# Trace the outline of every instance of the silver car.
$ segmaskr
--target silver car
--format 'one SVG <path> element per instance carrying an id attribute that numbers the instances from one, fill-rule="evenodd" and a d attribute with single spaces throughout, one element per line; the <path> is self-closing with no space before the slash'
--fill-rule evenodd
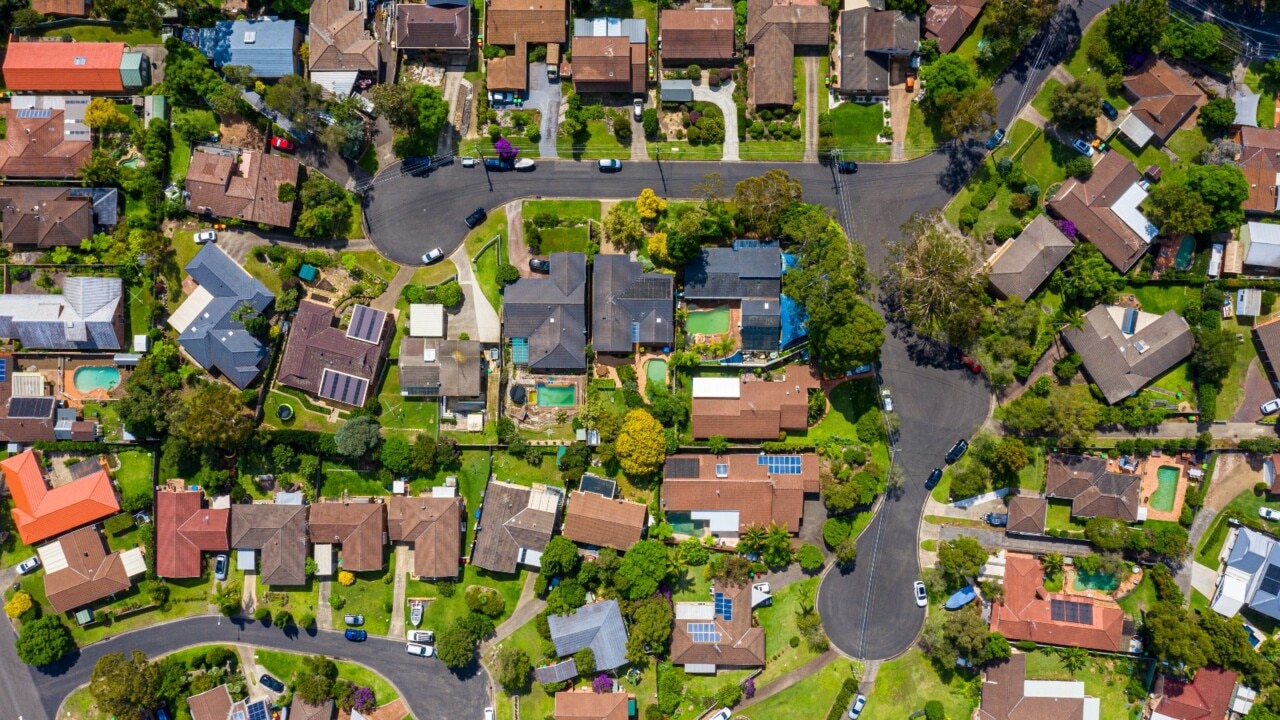
<path id="1" fill-rule="evenodd" d="M 429 265 L 439 261 L 444 257 L 441 248 L 437 247 L 429 251 L 422 256 L 422 260 L 424 264 Z"/>
<path id="2" fill-rule="evenodd" d="M 1261 405 L 1260 409 L 1263 415 L 1268 415 L 1273 414 L 1280 410 L 1280 398 L 1276 398 L 1266 402 Z"/>

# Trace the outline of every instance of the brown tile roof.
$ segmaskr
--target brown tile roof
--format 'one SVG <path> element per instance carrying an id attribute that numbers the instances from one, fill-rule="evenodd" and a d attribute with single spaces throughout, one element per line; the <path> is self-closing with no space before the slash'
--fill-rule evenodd
<path id="1" fill-rule="evenodd" d="M 227 687 L 225 684 L 186 699 L 193 720 L 227 720 L 233 704 Z"/>
<path id="2" fill-rule="evenodd" d="M 665 464 L 661 494 L 664 511 L 721 511 L 738 513 L 739 529 L 776 522 L 794 532 L 799 532 L 803 513 L 804 494 L 818 492 L 820 482 L 818 456 L 811 454 L 801 454 L 801 473 L 797 475 L 770 475 L 768 465 L 759 464 L 760 455 L 740 454 L 718 456 L 708 455 L 677 455 L 669 457 Z"/>
<path id="3" fill-rule="evenodd" d="M 467 49 L 470 45 L 471 8 L 470 3 L 452 7 L 437 7 L 424 4 L 398 4 L 396 6 L 396 41 L 398 49 Z"/>
<path id="4" fill-rule="evenodd" d="M 769 26 L 755 39 L 750 77 L 751 102 L 756 106 L 781 105 L 792 105 L 795 101 L 793 78 L 794 70 L 794 45 L 787 37 L 784 30 L 776 26 Z"/>
<path id="5" fill-rule="evenodd" d="M 384 567 L 383 551 L 386 528 L 384 504 L 373 502 L 360 503 L 346 502 L 320 502 L 310 505 L 309 529 L 311 542 L 315 544 L 332 544 L 341 545 L 341 568 L 356 572 L 380 570 Z"/>
<path id="6" fill-rule="evenodd" d="M 308 539 L 306 529 L 307 505 L 243 504 L 232 506 L 230 547 L 239 550 L 261 550 L 258 566 L 259 580 L 267 585 L 298 586 L 306 584 L 305 563 L 308 551 Z"/>
<path id="7" fill-rule="evenodd" d="M 1004 599 L 992 605 L 990 630 L 1002 633 L 1011 641 L 1030 640 L 1038 643 L 1076 647 L 1113 652 L 1124 652 L 1129 648 L 1124 627 L 1125 619 L 1124 612 L 1115 602 L 1062 593 L 1049 593 L 1043 586 L 1044 569 L 1036 557 L 1012 553 L 1007 555 L 1004 582 Z M 1092 606 L 1092 622 L 1088 624 L 1051 619 L 1051 600 L 1074 602 Z"/>
<path id="8" fill-rule="evenodd" d="M 795 45 L 828 47 L 830 38 L 830 10 L 816 0 L 749 0 L 746 43 L 752 46 L 754 58 L 750 76 L 751 102 L 755 105 L 790 105 L 795 102 L 793 82 Z"/>
<path id="9" fill-rule="evenodd" d="M 406 336 L 401 340 L 398 364 L 401 391 L 409 390 L 416 397 L 424 389 L 435 389 L 425 395 L 430 397 L 439 396 L 454 398 L 473 398 L 481 395 L 483 370 L 481 359 L 482 350 L 479 342 L 411 337 Z"/>
<path id="10" fill-rule="evenodd" d="M 511 47 L 521 42 L 530 43 L 565 43 L 568 38 L 568 0 L 491 0 L 485 12 L 486 24 L 486 43 Z"/>
<path id="11" fill-rule="evenodd" d="M 185 186 L 190 195 L 186 206 L 190 212 L 211 214 L 218 217 L 234 217 L 250 222 L 282 227 L 290 227 L 294 202 L 278 201 L 278 188 L 284 183 L 297 185 L 300 163 L 295 158 L 243 150 L 237 163 L 235 158 L 202 151 L 198 148 L 193 151 Z"/>
<path id="12" fill-rule="evenodd" d="M 1252 330 L 1253 339 L 1259 353 L 1259 357 L 1273 382 L 1280 382 L 1280 318 L 1256 325 Z M 0 393 L 4 384 L 0 383 Z"/>
<path id="13" fill-rule="evenodd" d="M 1195 342 L 1189 324 L 1176 310 L 1170 310 L 1160 316 L 1141 312 L 1132 320 L 1125 319 L 1131 309 L 1100 305 L 1086 312 L 1081 328 L 1069 327 L 1063 331 L 1062 336 L 1067 345 L 1081 357 L 1084 371 L 1097 386 L 1108 403 L 1116 403 L 1134 394 L 1192 354 Z M 1121 327 L 1132 323 L 1133 328 Z"/>
<path id="14" fill-rule="evenodd" d="M 797 431 L 804 430 L 808 424 L 807 408 L 808 390 L 820 387 L 820 380 L 809 367 L 789 366 L 781 380 L 767 382 L 758 380 L 751 376 L 743 376 L 739 398 L 694 398 L 692 402 L 692 436 L 701 439 L 717 435 L 738 439 L 776 440 L 782 430 Z"/>
<path id="15" fill-rule="evenodd" d="M 314 706 L 295 695 L 289 707 L 288 717 L 294 720 L 330 720 L 334 717 L 335 704 L 332 699 L 326 700 Z"/>
<path id="16" fill-rule="evenodd" d="M 1280 173 L 1280 130 L 1265 128 L 1242 127 L 1239 138 L 1242 151 L 1238 164 L 1250 186 L 1249 197 L 1243 204 L 1243 209 L 1250 212 L 1270 214 L 1280 209 L 1280 202 L 1277 198 L 1277 177 Z"/>
<path id="17" fill-rule="evenodd" d="M 345 331 L 335 324 L 334 308 L 309 301 L 299 303 L 277 377 L 280 383 L 315 395 L 319 394 L 322 377 L 326 369 L 366 380 L 368 384 L 360 405 L 373 395 L 382 360 L 385 356 L 394 333 L 394 323 L 385 323 L 377 345 L 348 337 Z"/>
<path id="18" fill-rule="evenodd" d="M 312 0 L 309 17 L 309 56 L 308 63 L 310 72 L 325 71 L 353 71 L 376 72 L 378 68 L 377 43 L 364 27 L 365 14 L 363 2 L 357 2 L 353 9 L 351 0 Z"/>
<path id="19" fill-rule="evenodd" d="M 1025 299 L 1030 297 L 1048 278 L 1074 248 L 1074 243 L 1060 231 L 1050 218 L 1043 214 L 1037 216 L 1019 235 L 1009 240 L 998 250 L 989 266 L 988 281 L 998 296 L 1005 298 L 1015 296 Z"/>
<path id="20" fill-rule="evenodd" d="M 68 188 L 15 186 L 0 187 L 0 212 L 3 216 L 3 224 L 0 233 L 6 243 L 21 245 L 33 245 L 43 248 L 58 246 L 76 246 L 93 235 L 94 225 L 92 197 L 70 197 Z"/>
<path id="21" fill-rule="evenodd" d="M 735 14 L 732 8 L 698 8 L 679 10 L 662 10 L 659 18 L 662 41 L 661 55 L 664 64 L 688 64 L 693 61 L 719 61 L 730 60 L 734 57 L 735 41 Z"/>
<path id="22" fill-rule="evenodd" d="M 610 693 L 600 693 L 581 691 L 573 692 L 563 691 L 555 693 L 555 701 L 554 716 L 555 720 L 628 720 L 630 696 L 626 692 Z"/>
<path id="23" fill-rule="evenodd" d="M 1227 714 L 1238 677 L 1238 673 L 1215 667 L 1205 667 L 1198 670 L 1190 683 L 1162 675 L 1154 694 L 1159 699 L 1154 711 L 1164 716 L 1178 720 L 1223 720 Z"/>
<path id="24" fill-rule="evenodd" d="M 1148 249 L 1148 243 L 1126 224 L 1111 208 L 1129 188 L 1141 179 L 1141 174 L 1129 160 L 1119 153 L 1108 153 L 1095 165 L 1092 176 L 1085 181 L 1070 177 L 1048 204 L 1053 213 L 1074 223 L 1079 235 L 1095 245 L 1109 261 L 1122 272 L 1127 272 Z"/>
<path id="25" fill-rule="evenodd" d="M 129 589 L 133 583 L 125 569 L 121 553 L 108 553 L 105 541 L 94 527 L 86 527 L 63 536 L 58 540 L 67 564 L 65 568 L 46 573 L 44 587 L 50 604 L 57 613 L 65 613 L 87 605 L 92 602 Z"/>
<path id="26" fill-rule="evenodd" d="M 481 515 L 472 550 L 471 564 L 490 571 L 508 573 L 515 572 L 522 556 L 522 550 L 542 551 L 553 534 L 558 517 L 560 496 L 554 490 L 526 487 L 500 481 L 492 480 L 487 484 L 482 503 Z"/>
<path id="27" fill-rule="evenodd" d="M 55 439 L 54 431 L 56 414 L 52 412 L 47 417 L 29 418 L 12 418 L 8 417 L 12 395 L 12 373 L 7 373 L 0 380 L 0 442 L 20 442 L 51 441 Z M 8 353 L 0 353 L 0 359 L 8 367 L 16 367 L 13 356 Z"/>
<path id="28" fill-rule="evenodd" d="M 4 137 L 0 139 L 0 175 L 14 177 L 57 178 L 74 178 L 90 158 L 92 147 L 90 140 L 67 140 L 64 131 L 65 112 L 60 109 L 53 109 L 38 115 L 48 115 L 43 117 L 19 117 L 17 110 L 7 103 L 4 107 L 6 130 Z"/>
<path id="29" fill-rule="evenodd" d="M 1119 519 L 1135 523 L 1140 502 L 1141 479 L 1138 475 L 1107 472 L 1107 462 L 1099 458 L 1056 454 L 1050 456 L 1046 473 L 1046 498 L 1072 500 L 1072 517 L 1106 517 Z"/>
<path id="30" fill-rule="evenodd" d="M 925 15 L 925 37 L 938 40 L 940 53 L 948 53 L 952 51 L 979 16 L 985 4 L 985 0 L 931 0 L 931 6 Z"/>
<path id="31" fill-rule="evenodd" d="M 726 668 L 763 666 L 766 660 L 764 628 L 752 626 L 752 594 L 750 585 L 715 584 L 712 589 L 725 595 L 732 603 L 732 620 L 725 620 L 722 614 L 714 613 L 714 604 L 709 602 L 699 603 L 681 602 L 676 604 L 671 644 L 671 662 L 676 665 L 712 665 Z M 691 624 L 712 622 L 720 636 L 719 642 L 694 641 L 694 637 L 689 628 Z"/>
<path id="32" fill-rule="evenodd" d="M 388 501 L 388 528 L 391 541 L 411 543 L 414 549 L 414 576 L 422 578 L 455 577 L 458 573 L 462 551 L 462 538 L 465 528 L 463 523 L 464 507 L 462 499 L 457 497 L 436 497 L 430 496 L 412 497 L 394 496 Z"/>
<path id="33" fill-rule="evenodd" d="M 490 90 L 501 91 L 523 91 L 527 89 L 528 83 L 528 64 L 525 54 L 518 54 L 488 60 L 486 84 Z"/>
<path id="34" fill-rule="evenodd" d="M 570 495 L 561 533 L 574 542 L 626 551 L 639 541 L 643 532 L 647 516 L 647 509 L 644 504 L 618 499 L 610 499 L 596 493 L 574 491 Z"/>
<path id="35" fill-rule="evenodd" d="M 1008 520 L 1006 528 L 1006 533 L 1044 535 L 1046 527 L 1047 502 L 1044 498 L 1024 496 L 1019 496 L 1011 499 L 1008 508 Z"/>
<path id="36" fill-rule="evenodd" d="M 1204 98 L 1203 94 L 1183 76 L 1163 60 L 1157 59 L 1149 62 L 1139 70 L 1126 76 L 1124 82 L 1126 93 L 1134 101 L 1131 110 L 1155 135 L 1162 142 L 1166 141 Z"/>
<path id="37" fill-rule="evenodd" d="M 1016 653 L 1006 660 L 989 665 L 985 669 L 978 720 L 1085 720 L 1085 698 L 1075 697 L 1026 696 L 1025 657 L 1023 653 Z"/>
<path id="38" fill-rule="evenodd" d="M 88 0 L 32 0 L 31 8 L 41 14 L 68 17 L 86 17 L 88 13 Z"/>
<path id="39" fill-rule="evenodd" d="M 168 578 L 192 578 L 201 576 L 203 552 L 226 552 L 229 548 L 230 509 L 205 509 L 203 492 L 198 491 L 160 489 L 156 495 L 156 548 L 155 571 L 158 576 Z"/>
<path id="40" fill-rule="evenodd" d="M 630 92 L 639 93 L 644 91 L 646 79 L 645 56 L 646 49 L 644 43 L 631 43 L 626 36 L 600 37 L 578 36 L 573 39 L 572 52 L 572 68 L 575 88 L 581 92 Z"/>

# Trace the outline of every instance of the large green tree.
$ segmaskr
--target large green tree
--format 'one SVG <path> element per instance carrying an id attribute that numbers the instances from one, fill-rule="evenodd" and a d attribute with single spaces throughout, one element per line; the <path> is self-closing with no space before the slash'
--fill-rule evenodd
<path id="1" fill-rule="evenodd" d="M 240 394 L 222 383 L 206 382 L 183 393 L 180 404 L 175 408 L 175 433 L 192 445 L 205 447 L 234 448 L 240 447 L 253 431 L 252 416 Z"/>
<path id="2" fill-rule="evenodd" d="M 1097 116 L 1100 111 L 1102 98 L 1100 88 L 1095 84 L 1078 79 L 1068 84 L 1057 86 L 1050 97 L 1050 110 L 1055 124 L 1070 132 L 1083 131 L 1094 132 Z"/>
<path id="3" fill-rule="evenodd" d="M 955 585 L 962 583 L 966 578 L 975 577 L 988 558 L 988 552 L 978 541 L 970 537 L 964 536 L 940 543 L 937 552 L 937 569 Z"/>
<path id="4" fill-rule="evenodd" d="M 734 204 L 749 229 L 766 238 L 776 237 L 779 231 L 779 224 L 785 211 L 802 200 L 803 190 L 800 182 L 781 169 L 773 169 L 760 176 L 748 178 L 736 184 Z"/>
<path id="5" fill-rule="evenodd" d="M 654 594 L 669 575 L 673 568 L 668 549 L 660 540 L 646 540 L 638 543 L 626 552 L 613 579 L 614 585 L 621 596 L 629 600 L 640 600 Z"/>
<path id="6" fill-rule="evenodd" d="M 314 130 L 318 124 L 317 114 L 323 106 L 323 89 L 318 85 L 297 74 L 288 74 L 267 88 L 263 100 L 264 104 L 289 119 L 295 128 L 304 131 Z"/>
<path id="7" fill-rule="evenodd" d="M 339 428 L 334 437 L 335 444 L 339 452 L 351 458 L 360 458 L 372 451 L 381 443 L 380 425 L 376 419 L 368 415 L 360 415 L 347 421 Z"/>
<path id="8" fill-rule="evenodd" d="M 627 655 L 629 661 L 635 663 L 641 662 L 648 653 L 663 655 L 670 639 L 672 628 L 673 612 L 671 603 L 661 596 L 651 596 L 635 603 L 629 613 L 630 624 L 628 630 Z"/>
<path id="9" fill-rule="evenodd" d="M 1145 612 L 1143 619 L 1143 631 L 1146 638 L 1146 651 L 1161 661 L 1177 667 L 1189 676 L 1207 663 L 1206 650 L 1210 645 L 1209 638 L 1186 608 L 1166 602 L 1157 602 Z"/>
<path id="10" fill-rule="evenodd" d="M 1050 278 L 1049 288 L 1062 295 L 1072 305 L 1081 309 L 1087 309 L 1100 302 L 1109 302 L 1124 284 L 1124 279 L 1092 243 L 1080 242 L 1067 257 L 1063 264 Z"/>
<path id="11" fill-rule="evenodd" d="M 528 689 L 532 665 L 526 652 L 521 648 L 511 645 L 503 645 L 496 654 L 495 661 L 497 668 L 497 678 L 499 683 L 508 694 L 521 694 Z"/>
<path id="12" fill-rule="evenodd" d="M 1188 188 L 1199 195 L 1213 210 L 1213 224 L 1211 229 L 1221 231 L 1232 230 L 1243 224 L 1244 220 L 1243 202 L 1248 198 L 1250 187 L 1241 170 L 1233 165 L 1192 165 L 1187 173 L 1186 184 Z"/>
<path id="13" fill-rule="evenodd" d="M 89 683 L 89 691 L 95 702 L 99 711 L 125 720 L 142 720 L 156 704 L 157 674 L 156 669 L 143 652 L 135 649 L 129 656 L 122 653 L 110 653 L 99 659 L 93 669 Z"/>
<path id="14" fill-rule="evenodd" d="M 548 543 L 542 554 L 541 561 L 541 571 L 549 577 L 566 577 L 574 575 L 577 571 L 581 560 L 577 547 L 572 541 L 562 535 L 556 535 Z"/>
<path id="15" fill-rule="evenodd" d="M 1213 208 L 1198 194 L 1185 185 L 1170 183 L 1162 183 L 1155 186 L 1150 193 L 1146 203 L 1148 217 L 1165 235 L 1176 236 L 1205 233 L 1213 224 Z"/>
<path id="16" fill-rule="evenodd" d="M 76 647 L 69 629 L 57 615 L 46 615 L 35 620 L 23 623 L 16 644 L 16 654 L 26 664 L 37 667 L 47 665 L 56 661 Z"/>
<path id="17" fill-rule="evenodd" d="M 1168 9 L 1167 0 L 1121 0 L 1110 8 L 1106 15 L 1106 36 L 1115 50 L 1122 53 L 1127 51 L 1142 52 L 1150 50 L 1161 40 L 1168 18 Z"/>
<path id="18" fill-rule="evenodd" d="M 890 244 L 887 267 L 881 279 L 881 286 L 892 313 L 917 333 L 964 347 L 974 339 L 979 328 L 985 301 L 986 276 L 977 261 L 975 249 L 969 241 L 953 232 L 939 210 L 933 210 L 926 213 L 917 213 L 900 229 L 903 239 Z"/>

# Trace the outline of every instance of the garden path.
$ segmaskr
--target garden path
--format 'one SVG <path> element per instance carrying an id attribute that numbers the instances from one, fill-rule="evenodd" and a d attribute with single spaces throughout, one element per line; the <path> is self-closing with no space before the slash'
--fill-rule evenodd
<path id="1" fill-rule="evenodd" d="M 817 56 L 805 56 L 803 60 L 805 79 L 805 126 L 804 130 L 805 146 L 803 162 L 818 162 L 818 98 L 819 88 L 822 80 L 819 76 L 819 62 Z"/>
<path id="2" fill-rule="evenodd" d="M 760 702 L 767 698 L 791 687 L 803 680 L 817 674 L 831 662 L 838 658 L 839 654 L 833 649 L 828 649 L 827 651 L 802 666 L 783 675 L 774 681 L 762 687 L 758 688 L 752 698 L 744 700 L 735 707 L 737 711 Z"/>

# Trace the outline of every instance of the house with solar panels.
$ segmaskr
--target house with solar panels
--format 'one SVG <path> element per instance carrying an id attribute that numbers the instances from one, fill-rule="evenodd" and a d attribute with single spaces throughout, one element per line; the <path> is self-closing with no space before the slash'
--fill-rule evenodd
<path id="1" fill-rule="evenodd" d="M 674 608 L 674 622 L 671 640 L 671 662 L 684 668 L 685 672 L 692 674 L 714 674 L 720 669 L 738 669 L 764 666 L 766 661 L 765 632 L 762 627 L 752 627 L 753 589 L 750 584 L 734 584 L 717 581 L 711 588 L 711 602 L 676 602 Z"/>
<path id="2" fill-rule="evenodd" d="M 782 294 L 781 279 L 785 270 L 796 262 L 794 257 L 784 254 L 776 244 L 750 240 L 737 240 L 730 248 L 704 248 L 699 258 L 685 266 L 683 296 L 690 312 L 728 307 L 730 314 L 729 332 L 739 335 L 741 350 L 748 352 L 777 352 L 805 336 L 804 325 L 806 317 L 802 306 Z"/>
<path id="3" fill-rule="evenodd" d="M 301 390 L 317 398 L 343 406 L 362 407 L 376 391 L 375 387 L 395 331 L 394 322 L 388 322 L 388 313 L 357 303 L 339 317 L 334 308 L 308 300 L 300 303 L 295 315 L 277 376 L 277 383 Z"/>
<path id="4" fill-rule="evenodd" d="M 815 497 L 820 490 L 819 461 L 816 454 L 775 455 L 762 453 L 717 455 L 705 454 L 681 454 L 668 457 L 664 465 L 661 502 L 669 522 L 675 527 L 688 529 L 687 534 L 698 536 L 708 532 L 720 539 L 733 542 L 749 527 L 776 523 L 794 533 L 798 533 L 802 525 L 805 496 Z"/>
<path id="5" fill-rule="evenodd" d="M 269 352 L 260 340 L 244 329 L 243 315 L 246 311 L 261 314 L 274 302 L 274 295 L 260 282 L 251 276 L 216 244 L 208 243 L 184 268 L 197 287 L 169 318 L 168 323 L 178 334 L 178 342 L 185 354 L 206 370 L 219 373 L 237 387 L 243 389 L 255 380 L 264 368 Z"/>
<path id="6" fill-rule="evenodd" d="M 595 352 L 624 355 L 647 348 L 667 349 L 674 343 L 674 279 L 671 275 L 644 272 L 642 266 L 625 255 L 608 254 L 595 256 L 593 260 L 592 287 L 593 294 L 591 340 Z"/>
<path id="7" fill-rule="evenodd" d="M 1273 537 L 1244 527 L 1237 527 L 1232 530 L 1221 556 L 1224 564 L 1211 605 L 1212 610 L 1231 618 L 1244 607 L 1280 621 L 1280 541 Z"/>
<path id="8" fill-rule="evenodd" d="M 100 425 L 96 422 L 81 420 L 76 409 L 58 406 L 57 400 L 52 395 L 52 384 L 41 372 L 22 372 L 18 357 L 8 353 L 0 353 L 0 442 L 27 443 L 58 440 L 97 441 L 100 437 Z"/>
<path id="9" fill-rule="evenodd" d="M 1082 326 L 1065 329 L 1061 335 L 1070 348 L 1081 357 L 1083 370 L 1100 389 L 1107 403 L 1113 404 L 1137 393 L 1161 375 L 1191 355 L 1195 341 L 1187 321 L 1173 309 L 1160 316 L 1132 308 L 1099 304 L 1086 313 Z"/>
<path id="10" fill-rule="evenodd" d="M 552 253 L 549 258 L 550 272 L 544 277 L 522 278 L 505 288 L 503 303 L 503 339 L 510 344 L 512 363 L 533 372 L 564 372 L 581 373 L 587 370 L 585 348 L 587 343 L 586 294 L 587 271 L 585 253 Z"/>
<path id="11" fill-rule="evenodd" d="M 122 347 L 124 328 L 123 281 L 117 277 L 68 277 L 63 280 L 62 294 L 0 294 L 0 338 L 19 341 L 23 348 L 32 350 L 115 351 Z"/>
<path id="12" fill-rule="evenodd" d="M 212 62 L 216 68 L 232 65 L 248 67 L 254 78 L 273 79 L 296 73 L 298 69 L 298 49 L 300 37 L 294 21 L 266 17 L 249 20 L 222 21 L 199 31 L 197 46 Z"/>
<path id="13" fill-rule="evenodd" d="M 270 716 L 269 700 L 259 700 L 251 702 L 245 700 L 233 701 L 226 684 L 187 698 L 187 703 L 193 720 L 267 720 Z"/>

